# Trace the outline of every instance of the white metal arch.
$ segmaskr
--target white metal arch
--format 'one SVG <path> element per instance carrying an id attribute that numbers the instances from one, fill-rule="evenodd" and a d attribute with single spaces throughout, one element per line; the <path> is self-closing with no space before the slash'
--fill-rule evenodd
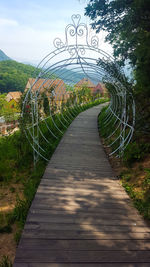
<path id="1" fill-rule="evenodd" d="M 135 115 L 135 106 L 132 93 L 125 82 L 124 76 L 121 72 L 113 57 L 102 50 L 98 48 L 99 42 L 97 36 L 93 36 L 89 41 L 88 34 L 88 28 L 86 24 L 80 23 L 81 15 L 72 15 L 72 23 L 67 26 L 65 30 L 65 43 L 57 37 L 54 41 L 55 50 L 44 57 L 37 67 L 40 71 L 39 75 L 35 79 L 31 81 L 30 88 L 26 93 L 24 98 L 22 110 L 22 118 L 26 135 L 33 149 L 34 155 L 34 161 L 36 162 L 39 157 L 48 160 L 47 151 L 49 146 L 53 146 L 53 139 L 58 140 L 59 136 L 63 134 L 62 127 L 66 129 L 71 120 L 76 114 L 77 105 L 78 106 L 76 93 L 73 86 L 82 78 L 88 78 L 95 83 L 102 82 L 108 83 L 112 85 L 109 90 L 110 98 L 110 103 L 104 119 L 104 126 L 106 128 L 112 124 L 112 132 L 108 134 L 107 138 L 109 139 L 115 136 L 114 140 L 109 144 L 112 149 L 112 154 L 121 155 L 131 139 L 134 131 Z M 55 107 L 53 103 L 55 98 L 66 99 L 64 103 L 59 107 Z M 44 101 L 47 101 L 48 111 L 45 115 L 42 111 L 44 107 Z M 63 88 L 69 87 L 73 90 L 70 94 Z M 46 132 L 48 132 L 51 139 L 47 136 Z M 82 103 L 80 103 L 80 109 L 82 110 Z M 72 111 L 70 107 L 75 107 Z"/>

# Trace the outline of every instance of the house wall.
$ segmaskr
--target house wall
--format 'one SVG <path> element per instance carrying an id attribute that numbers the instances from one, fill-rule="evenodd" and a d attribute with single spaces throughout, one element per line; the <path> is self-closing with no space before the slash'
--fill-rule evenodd
<path id="1" fill-rule="evenodd" d="M 6 101 L 9 102 L 12 98 L 12 96 L 8 93 L 6 97 Z"/>
<path id="2" fill-rule="evenodd" d="M 0 135 L 7 135 L 9 132 L 10 130 L 10 132 L 19 126 L 19 122 L 17 121 L 13 121 L 15 122 L 1 123 L 0 124 Z"/>

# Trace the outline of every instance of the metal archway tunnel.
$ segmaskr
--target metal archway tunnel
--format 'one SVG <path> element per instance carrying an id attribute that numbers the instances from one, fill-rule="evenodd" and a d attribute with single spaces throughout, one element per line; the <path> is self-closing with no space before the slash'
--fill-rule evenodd
<path id="1" fill-rule="evenodd" d="M 87 25 L 80 22 L 81 18 L 80 15 L 73 15 L 71 24 L 67 25 L 65 32 L 65 43 L 57 37 L 54 41 L 55 50 L 46 56 L 39 64 L 32 78 L 28 81 L 22 107 L 22 119 L 24 126 L 25 133 L 33 149 L 35 163 L 40 157 L 45 160 L 49 160 L 48 151 L 54 142 L 58 140 L 60 135 L 63 135 L 63 130 L 66 129 L 79 110 L 83 110 L 85 104 L 102 98 L 101 89 L 102 86 L 108 90 L 110 98 L 109 105 L 105 113 L 104 122 L 104 128 L 111 127 L 111 133 L 109 132 L 107 138 L 112 140 L 109 145 L 112 149 L 111 153 L 120 156 L 128 145 L 133 135 L 135 119 L 135 106 L 133 97 L 124 75 L 120 70 L 113 57 L 105 52 L 98 48 L 99 44 L 98 37 L 94 35 L 89 40 L 89 33 Z"/>

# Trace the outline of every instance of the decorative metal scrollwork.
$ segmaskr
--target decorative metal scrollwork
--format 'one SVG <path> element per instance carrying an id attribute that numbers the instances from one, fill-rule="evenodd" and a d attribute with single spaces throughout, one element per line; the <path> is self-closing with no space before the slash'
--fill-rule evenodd
<path id="1" fill-rule="evenodd" d="M 98 48 L 99 44 L 99 38 L 97 36 L 93 36 L 91 39 L 91 46 L 95 48 Z"/>
<path id="2" fill-rule="evenodd" d="M 65 47 L 65 45 L 61 40 L 60 38 L 55 38 L 53 42 L 54 46 L 59 49 Z"/>
<path id="3" fill-rule="evenodd" d="M 90 43 L 90 47 L 91 46 L 95 48 L 98 48 L 99 43 L 99 39 L 96 35 L 91 38 L 90 42 L 89 42 L 88 38 L 88 28 L 86 24 L 84 23 L 80 23 L 81 17 L 78 13 L 77 15 L 73 14 L 71 18 L 72 19 L 72 23 L 67 25 L 65 29 L 65 42 L 64 42 L 59 38 L 55 38 L 53 43 L 54 43 L 55 48 L 59 49 L 64 48 L 69 52 L 71 56 L 76 54 L 75 53 L 77 53 L 82 55 L 86 52 L 85 51 L 83 47 L 81 49 L 81 46 L 84 40 L 84 45 L 85 45 L 89 46 L 89 43 Z M 73 43 L 74 48 L 70 48 L 69 46 L 71 45 L 71 40 Z M 71 39 L 74 38 L 74 40 Z M 82 42 L 81 40 L 82 37 Z M 73 51 L 74 49 L 74 52 Z"/>

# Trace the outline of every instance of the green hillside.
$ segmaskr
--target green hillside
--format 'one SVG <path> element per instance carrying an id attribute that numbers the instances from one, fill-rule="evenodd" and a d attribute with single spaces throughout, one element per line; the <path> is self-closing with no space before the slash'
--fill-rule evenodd
<path id="1" fill-rule="evenodd" d="M 11 58 L 9 58 L 0 48 L 0 61 L 9 60 L 11 60 Z"/>
<path id="2" fill-rule="evenodd" d="M 36 77 L 40 71 L 40 69 L 36 69 L 36 68 L 30 65 L 23 64 L 12 60 L 7 60 L 5 61 L 1 61 L 0 64 L 0 93 L 6 93 L 10 91 L 24 91 L 24 89 L 28 80 L 28 78 L 32 77 Z"/>

